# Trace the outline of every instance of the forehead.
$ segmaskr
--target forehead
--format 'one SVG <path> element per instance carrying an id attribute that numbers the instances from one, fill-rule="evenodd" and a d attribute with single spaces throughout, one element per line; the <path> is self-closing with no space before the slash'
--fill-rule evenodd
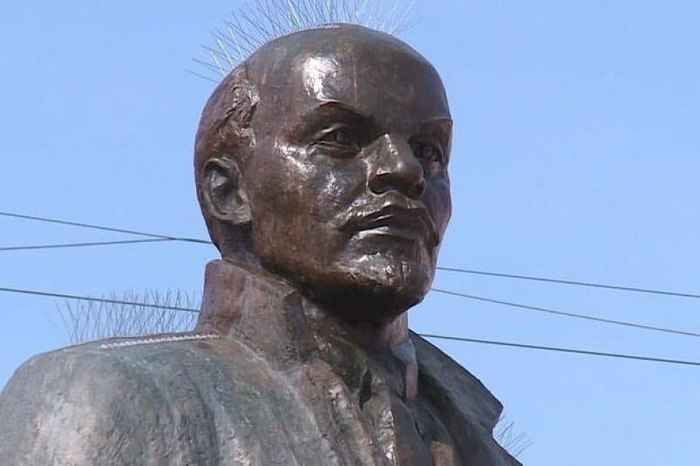
<path id="1" fill-rule="evenodd" d="M 286 37 L 274 42 L 260 54 L 254 57 L 253 80 L 259 88 L 260 106 L 266 121 L 283 119 L 292 122 L 330 102 L 336 102 L 359 113 L 370 117 L 383 124 L 408 131 L 413 127 L 426 121 L 450 118 L 446 95 L 440 77 L 430 63 L 407 45 L 388 35 L 356 26 L 308 31 Z"/>

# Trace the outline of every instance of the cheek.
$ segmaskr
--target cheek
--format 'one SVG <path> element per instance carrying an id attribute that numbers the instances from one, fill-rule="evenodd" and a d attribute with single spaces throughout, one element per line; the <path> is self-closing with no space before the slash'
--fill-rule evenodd
<path id="1" fill-rule="evenodd" d="M 304 206 L 308 194 L 304 188 L 310 186 L 310 181 L 315 175 L 312 167 L 307 164 L 299 154 L 271 144 L 261 144 L 249 166 L 246 180 L 250 201 L 262 215 L 264 210 L 280 215 L 293 213 Z"/>
<path id="2" fill-rule="evenodd" d="M 355 200 L 362 196 L 365 189 L 365 175 L 366 171 L 362 163 L 357 160 L 342 160 L 326 158 L 325 162 L 315 165 L 314 176 L 307 180 L 307 185 L 302 188 L 311 193 L 313 197 L 310 201 L 314 207 L 313 212 L 314 217 L 320 222 L 328 222 L 351 206 Z"/>
<path id="3" fill-rule="evenodd" d="M 423 200 L 431 215 L 440 233 L 441 239 L 445 231 L 451 216 L 451 212 L 452 208 L 449 181 L 443 179 L 430 181 L 423 197 Z"/>
<path id="4" fill-rule="evenodd" d="M 361 158 L 341 158 L 319 151 L 308 152 L 300 147 L 276 143 L 272 140 L 261 141 L 249 167 L 250 173 L 248 191 L 254 214 L 265 216 L 265 223 L 275 222 L 286 223 L 290 229 L 311 229 L 313 224 L 322 225 L 331 222 L 350 207 L 354 201 L 363 196 L 366 190 L 367 167 Z"/>
<path id="5" fill-rule="evenodd" d="M 302 164 L 282 154 L 277 153 L 263 161 L 259 161 L 250 167 L 250 177 L 246 179 L 253 219 L 254 241 L 258 252 L 265 261 L 283 268 L 293 268 L 299 257 L 308 257 L 309 236 L 313 236 L 313 227 L 316 222 L 313 218 L 313 192 L 309 189 L 314 173 Z"/>

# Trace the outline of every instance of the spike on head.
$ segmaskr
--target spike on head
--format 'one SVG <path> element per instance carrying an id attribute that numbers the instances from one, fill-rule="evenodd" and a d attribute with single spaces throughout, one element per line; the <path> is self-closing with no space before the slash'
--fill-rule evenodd
<path id="1" fill-rule="evenodd" d="M 208 80 L 218 80 L 225 76 L 261 46 L 272 40 L 294 32 L 321 27 L 333 24 L 354 24 L 390 34 L 395 34 L 410 26 L 415 0 L 253 0 L 234 11 L 229 20 L 225 21 L 225 27 L 212 33 L 214 44 L 202 46 L 202 56 L 194 59 L 196 63 L 204 68 L 204 73 L 192 73 Z"/>

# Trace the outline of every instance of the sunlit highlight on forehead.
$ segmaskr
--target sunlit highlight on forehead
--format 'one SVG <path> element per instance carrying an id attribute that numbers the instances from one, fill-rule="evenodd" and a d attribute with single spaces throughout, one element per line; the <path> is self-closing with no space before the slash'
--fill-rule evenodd
<path id="1" fill-rule="evenodd" d="M 332 99 L 334 96 L 330 93 L 328 88 L 329 78 L 336 79 L 339 74 L 339 65 L 335 60 L 329 57 L 318 56 L 308 57 L 299 65 L 303 67 L 302 75 L 305 91 L 311 96 L 322 101 Z"/>

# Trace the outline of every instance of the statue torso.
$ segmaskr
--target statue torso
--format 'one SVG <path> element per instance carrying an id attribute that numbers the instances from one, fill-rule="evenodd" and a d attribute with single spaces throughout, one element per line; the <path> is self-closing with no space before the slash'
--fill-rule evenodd
<path id="1" fill-rule="evenodd" d="M 407 342 L 409 357 L 396 353 L 373 353 L 339 336 L 315 331 L 311 321 L 296 322 L 302 312 L 288 293 L 244 280 L 240 287 L 231 286 L 238 298 L 257 303 L 249 328 L 244 315 L 230 333 L 205 332 L 204 324 L 197 334 L 155 336 L 142 339 L 114 339 L 85 344 L 37 356 L 21 367 L 0 396 L 0 416 L 11 421 L 0 423 L 0 455 L 7 464 L 100 464 L 385 465 L 434 465 L 491 466 L 518 465 L 491 437 L 501 406 L 479 381 L 432 345 L 413 334 Z M 416 396 L 406 397 L 408 371 L 419 371 Z M 257 327 L 268 310 L 277 319 Z"/>

